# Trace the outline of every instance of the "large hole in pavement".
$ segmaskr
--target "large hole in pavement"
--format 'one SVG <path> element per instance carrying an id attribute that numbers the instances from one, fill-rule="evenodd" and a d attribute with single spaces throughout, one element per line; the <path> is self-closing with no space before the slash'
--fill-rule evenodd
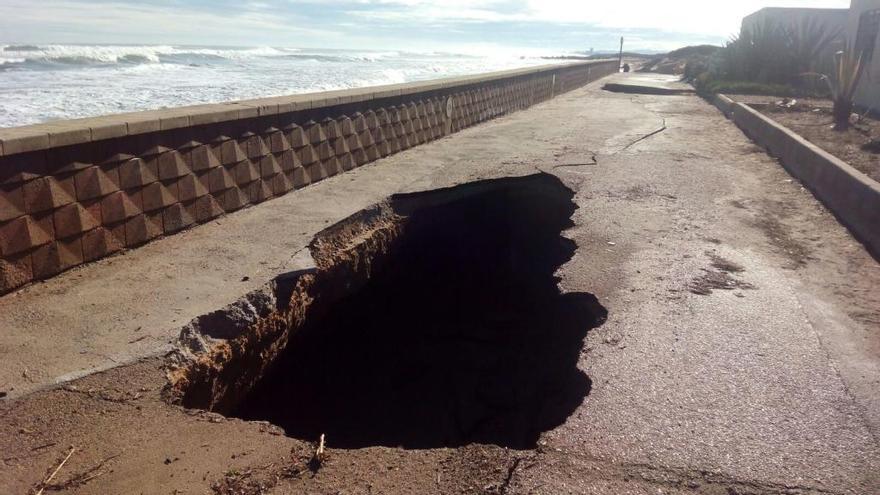
<path id="1" fill-rule="evenodd" d="M 572 225 L 573 193 L 554 177 L 542 174 L 523 179 L 495 181 L 474 194 L 436 193 L 434 197 L 392 200 L 406 210 L 406 223 L 383 265 L 360 290 L 341 299 L 295 335 L 274 366 L 230 415 L 249 420 L 266 420 L 284 428 L 289 436 L 312 441 L 325 433 L 328 447 L 341 448 L 380 446 L 412 448 L 458 447 L 469 443 L 493 444 L 513 448 L 534 448 L 540 434 L 563 423 L 584 400 L 592 384 L 577 365 L 586 332 L 603 322 L 607 313 L 592 294 L 559 292 L 555 271 L 573 255 L 576 245 L 560 234 Z"/>

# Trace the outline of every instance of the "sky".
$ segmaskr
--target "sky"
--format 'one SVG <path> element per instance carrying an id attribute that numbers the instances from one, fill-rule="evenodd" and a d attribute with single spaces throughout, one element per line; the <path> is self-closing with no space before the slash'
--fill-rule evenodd
<path id="1" fill-rule="evenodd" d="M 663 51 L 693 44 L 720 44 L 738 31 L 742 17 L 763 7 L 798 7 L 847 8 L 849 0 L 485 0 L 13 0 L 0 0 L 0 43 L 49 43 L 262 46 L 320 48 L 439 51 L 475 53 L 506 51 L 541 54 L 590 50 L 614 50 L 621 36 L 625 36 L 627 49 Z"/>

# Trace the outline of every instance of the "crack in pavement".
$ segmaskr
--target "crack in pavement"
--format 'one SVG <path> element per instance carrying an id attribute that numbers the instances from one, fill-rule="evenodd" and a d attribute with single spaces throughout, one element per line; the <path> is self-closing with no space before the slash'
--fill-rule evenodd
<path id="1" fill-rule="evenodd" d="M 630 143 L 620 150 L 612 154 L 616 154 L 625 151 L 629 149 L 633 146 L 652 137 L 665 131 L 668 129 L 667 124 L 667 120 L 664 116 L 662 123 L 662 126 L 656 130 L 643 136 L 636 140 Z"/>

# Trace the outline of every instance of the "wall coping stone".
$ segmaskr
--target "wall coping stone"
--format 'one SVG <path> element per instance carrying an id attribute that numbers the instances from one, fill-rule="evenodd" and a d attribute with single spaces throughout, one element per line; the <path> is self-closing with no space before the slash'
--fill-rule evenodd
<path id="1" fill-rule="evenodd" d="M 5 156 L 102 140 L 189 127 L 333 106 L 412 94 L 429 91 L 437 91 L 578 66 L 588 66 L 605 63 L 610 60 L 589 61 L 546 65 L 424 81 L 284 96 L 269 97 L 212 104 L 201 104 L 174 108 L 133 112 L 78 119 L 63 120 L 10 128 L 0 128 L 0 156 Z"/>

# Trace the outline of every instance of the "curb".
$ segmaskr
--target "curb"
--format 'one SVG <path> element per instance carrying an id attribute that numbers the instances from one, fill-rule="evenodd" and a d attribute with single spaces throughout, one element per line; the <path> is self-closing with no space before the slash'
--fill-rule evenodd
<path id="1" fill-rule="evenodd" d="M 868 250 L 875 258 L 880 259 L 880 184 L 847 163 L 832 155 L 790 130 L 743 103 L 737 103 L 723 95 L 717 95 L 711 102 L 738 126 L 750 139 L 767 150 L 769 154 L 778 159 L 789 173 L 811 191 Z"/>

